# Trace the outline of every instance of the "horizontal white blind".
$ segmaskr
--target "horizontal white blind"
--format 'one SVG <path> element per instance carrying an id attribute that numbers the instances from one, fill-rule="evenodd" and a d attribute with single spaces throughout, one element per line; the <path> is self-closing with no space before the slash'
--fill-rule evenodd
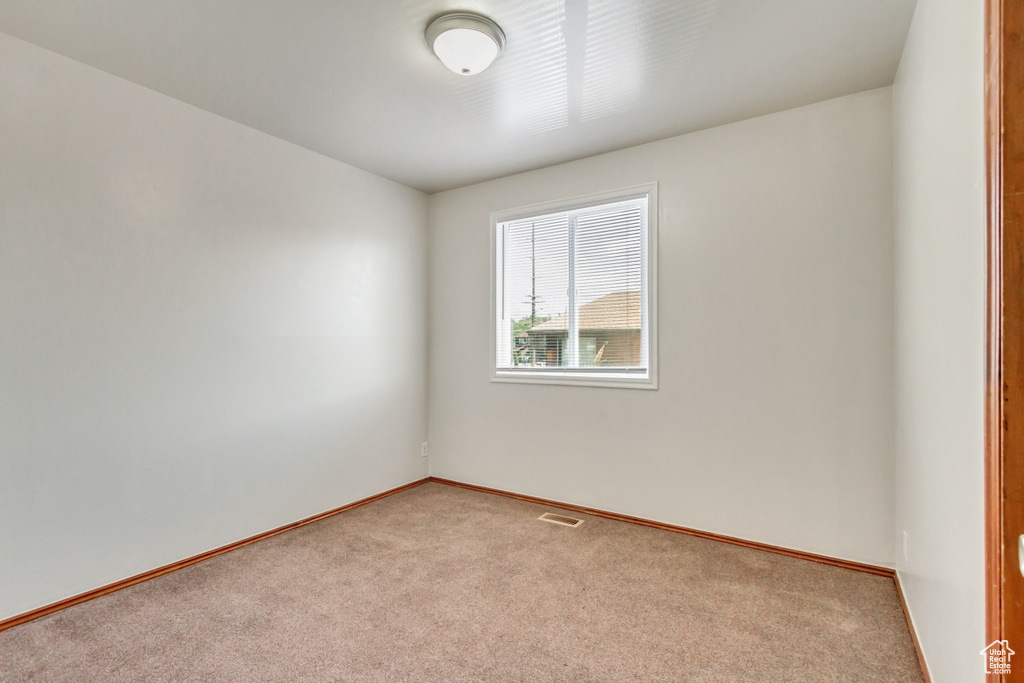
<path id="1" fill-rule="evenodd" d="M 645 197 L 513 220 L 497 224 L 497 316 L 496 357 L 498 370 L 569 373 L 628 374 L 645 371 L 647 363 L 647 324 L 644 262 L 647 198 Z"/>
<path id="2" fill-rule="evenodd" d="M 578 216 L 575 222 L 575 279 L 579 342 L 578 365 L 585 367 L 643 367 L 642 330 L 643 326 L 641 280 L 642 207 L 635 201 L 610 206 Z"/>
<path id="3" fill-rule="evenodd" d="M 531 337 L 529 331 L 548 322 L 565 319 L 569 310 L 569 227 L 567 214 L 559 213 L 506 223 L 504 231 L 505 260 L 504 267 L 504 315 L 506 319 L 505 344 L 511 344 L 511 353 L 507 354 L 508 367 L 559 367 L 567 364 L 565 339 Z"/>

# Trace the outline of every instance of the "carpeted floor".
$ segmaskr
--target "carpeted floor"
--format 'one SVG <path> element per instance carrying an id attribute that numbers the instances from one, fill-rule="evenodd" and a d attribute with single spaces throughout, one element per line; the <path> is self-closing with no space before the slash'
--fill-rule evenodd
<path id="1" fill-rule="evenodd" d="M 844 681 L 922 681 L 893 580 L 675 533 L 582 515 L 586 522 L 576 530 L 536 520 L 541 513 L 557 509 L 430 482 L 382 500 L 0 633 L 0 681 Z"/>

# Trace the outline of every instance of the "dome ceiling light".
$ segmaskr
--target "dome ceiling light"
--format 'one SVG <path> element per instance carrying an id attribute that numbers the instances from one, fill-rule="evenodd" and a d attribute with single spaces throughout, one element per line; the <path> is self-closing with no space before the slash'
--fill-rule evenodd
<path id="1" fill-rule="evenodd" d="M 474 75 L 486 69 L 502 51 L 506 41 L 504 32 L 496 23 L 484 16 L 462 12 L 443 14 L 430 22 L 425 31 L 426 41 L 443 64 L 454 73 L 461 75 Z"/>

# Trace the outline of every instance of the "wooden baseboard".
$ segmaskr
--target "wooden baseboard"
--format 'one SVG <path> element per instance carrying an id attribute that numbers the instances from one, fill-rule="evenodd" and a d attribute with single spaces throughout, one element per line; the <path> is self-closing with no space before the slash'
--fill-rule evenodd
<path id="1" fill-rule="evenodd" d="M 888 568 L 819 555 L 664 523 L 602 510 L 435 477 L 428 477 L 263 533 L 128 578 L 7 619 L 0 622 L 0 632 L 64 609 L 167 574 L 242 547 L 347 511 L 428 482 L 432 482 L 511 498 L 619 521 L 675 532 L 839 567 L 893 578 L 923 674 L 927 683 L 931 681 L 898 578 L 894 570 Z"/>
<path id="2" fill-rule="evenodd" d="M 727 543 L 843 568 L 891 578 L 895 577 L 895 571 L 891 568 L 840 559 L 747 540 L 622 514 L 526 495 L 430 476 L 430 481 L 475 491 L 494 494 L 529 502 L 541 504 L 581 513 L 684 534 Z"/>
<path id="3" fill-rule="evenodd" d="M 894 579 L 895 585 L 915 650 L 924 679 L 926 683 L 931 683 L 931 678 L 927 665 L 909 610 L 902 588 L 898 574 L 894 574 Z"/>
<path id="4" fill-rule="evenodd" d="M 101 587 L 25 613 L 0 621 L 0 632 L 81 603 L 89 601 L 128 587 L 153 579 L 243 547 L 367 504 L 426 483 L 430 478 L 424 478 L 360 500 L 277 528 L 146 572 Z"/>
<path id="5" fill-rule="evenodd" d="M 890 578 L 894 581 L 896 589 L 923 676 L 926 683 L 931 683 L 931 679 L 919 640 L 916 633 L 897 573 L 892 569 L 884 567 L 840 559 L 727 536 L 587 507 L 450 480 L 431 476 L 429 481 L 470 490 L 498 495 L 557 508 L 684 534 L 778 554 Z"/>
<path id="6" fill-rule="evenodd" d="M 890 578 L 894 581 L 896 589 L 923 676 L 926 683 L 931 683 L 931 679 L 919 640 L 916 633 L 897 573 L 890 568 L 845 560 L 746 540 L 689 528 L 562 502 L 430 476 L 429 481 L 480 492 L 498 495 L 557 508 L 679 533 L 732 544 L 782 555 Z"/>

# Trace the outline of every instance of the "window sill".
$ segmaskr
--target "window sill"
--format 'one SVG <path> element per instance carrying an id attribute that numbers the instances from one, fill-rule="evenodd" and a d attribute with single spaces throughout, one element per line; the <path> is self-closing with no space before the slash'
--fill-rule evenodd
<path id="1" fill-rule="evenodd" d="M 658 390 L 656 378 L 645 375 L 618 375 L 603 373 L 526 371 L 508 371 L 494 370 L 491 376 L 491 383 L 540 384 L 616 388 Z"/>

